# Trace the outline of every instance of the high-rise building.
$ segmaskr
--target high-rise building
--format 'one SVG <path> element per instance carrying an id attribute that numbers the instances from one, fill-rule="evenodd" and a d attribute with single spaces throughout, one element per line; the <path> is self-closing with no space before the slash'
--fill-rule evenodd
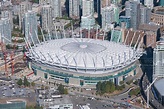
<path id="1" fill-rule="evenodd" d="M 52 8 L 52 17 L 54 18 L 58 17 L 62 17 L 62 13 L 61 2 L 60 0 L 50 0 L 50 4 Z"/>
<path id="2" fill-rule="evenodd" d="M 2 12 L 1 10 L 1 18 L 8 18 L 10 21 L 11 29 L 13 29 L 13 18 L 12 11 L 7 10 L 3 10 Z"/>
<path id="3" fill-rule="evenodd" d="M 136 1 L 126 1 L 125 6 L 125 10 L 126 16 L 130 17 L 131 21 L 131 23 L 130 24 L 132 25 L 130 25 L 132 29 L 133 28 L 135 31 L 138 27 L 140 22 L 140 4 Z"/>
<path id="4" fill-rule="evenodd" d="M 144 5 L 152 9 L 154 5 L 154 0 L 144 0 Z"/>
<path id="5" fill-rule="evenodd" d="M 156 47 L 153 52 L 153 79 L 154 79 L 158 76 L 164 76 L 164 41 L 158 41 L 156 45 Z"/>
<path id="6" fill-rule="evenodd" d="M 22 24 L 23 20 L 23 17 L 25 13 L 29 10 L 32 10 L 32 3 L 27 1 L 22 2 L 20 3 L 20 7 L 19 10 L 20 8 L 19 13 L 19 28 L 21 29 L 23 26 L 23 22 Z"/>
<path id="7" fill-rule="evenodd" d="M 52 9 L 50 5 L 45 5 L 42 7 L 41 14 L 41 25 L 43 30 L 47 31 L 47 32 L 52 30 L 52 22 L 53 24 L 52 19 Z"/>
<path id="8" fill-rule="evenodd" d="M 78 0 L 69 0 L 69 17 L 77 19 L 80 17 L 80 1 Z"/>
<path id="9" fill-rule="evenodd" d="M 34 44 L 38 43 L 37 37 L 38 31 L 37 17 L 35 12 L 31 11 L 29 11 L 25 13 L 24 20 L 24 24 L 25 28 L 24 26 L 25 34 L 26 39 L 30 41 L 30 43 L 34 43 Z"/>
<path id="10" fill-rule="evenodd" d="M 81 24 L 81 28 L 85 29 L 94 28 L 95 24 L 94 11 L 94 1 L 92 0 L 83 0 L 82 5 L 82 11 Z"/>
<path id="11" fill-rule="evenodd" d="M 114 23 L 114 22 L 118 24 L 119 22 L 119 10 L 117 6 L 113 4 L 109 5 L 111 6 L 107 6 L 101 9 L 102 19 L 102 27 L 103 29 L 108 28 L 110 24 Z"/>
<path id="12" fill-rule="evenodd" d="M 7 18 L 1 18 L 0 23 L 0 41 L 1 41 L 6 44 L 11 43 L 12 38 L 11 37 L 11 29 L 10 20 Z"/>
<path id="13" fill-rule="evenodd" d="M 39 0 L 39 4 L 42 5 L 48 4 L 47 3 L 47 1 L 49 0 Z"/>
<path id="14" fill-rule="evenodd" d="M 130 17 L 126 16 L 120 16 L 119 20 L 119 24 L 121 27 L 122 28 L 130 28 Z"/>
<path id="15" fill-rule="evenodd" d="M 140 6 L 140 10 L 141 14 L 140 12 L 140 17 L 141 21 L 140 19 L 140 24 L 145 24 L 150 22 L 151 14 L 151 9 L 143 6 L 141 4 Z"/>

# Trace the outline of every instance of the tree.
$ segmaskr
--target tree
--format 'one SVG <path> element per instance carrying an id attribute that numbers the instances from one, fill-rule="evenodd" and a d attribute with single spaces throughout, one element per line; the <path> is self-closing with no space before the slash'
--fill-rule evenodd
<path id="1" fill-rule="evenodd" d="M 64 86 L 61 84 L 59 85 L 57 90 L 58 90 L 60 94 L 64 94 Z"/>
<path id="2" fill-rule="evenodd" d="M 120 85 L 124 84 L 124 81 L 120 81 Z"/>
<path id="3" fill-rule="evenodd" d="M 99 81 L 96 85 L 96 89 L 98 92 L 101 91 L 101 82 Z"/>
<path id="4" fill-rule="evenodd" d="M 61 83 L 60 85 L 59 85 L 57 90 L 58 90 L 60 94 L 68 94 L 68 90 L 65 88 L 64 87 Z"/>
<path id="5" fill-rule="evenodd" d="M 39 3 L 39 0 L 31 0 L 31 2 L 35 3 Z"/>
<path id="6" fill-rule="evenodd" d="M 41 87 L 42 91 L 44 88 L 43 84 Z"/>
<path id="7" fill-rule="evenodd" d="M 33 86 L 34 88 L 35 84 L 34 82 L 33 82 L 31 82 L 31 86 Z"/>
<path id="8" fill-rule="evenodd" d="M 20 87 L 22 84 L 22 79 L 20 78 L 17 82 L 17 83 Z"/>
<path id="9" fill-rule="evenodd" d="M 26 106 L 26 109 L 43 109 L 43 107 L 41 106 L 36 105 L 34 106 Z"/>
<path id="10" fill-rule="evenodd" d="M 27 79 L 25 75 L 24 77 L 24 86 L 30 86 L 30 84 Z"/>

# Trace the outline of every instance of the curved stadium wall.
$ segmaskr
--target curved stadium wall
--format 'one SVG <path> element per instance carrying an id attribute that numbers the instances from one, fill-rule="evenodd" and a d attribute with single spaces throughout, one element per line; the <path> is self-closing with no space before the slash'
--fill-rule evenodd
<path id="1" fill-rule="evenodd" d="M 119 86 L 119 82 L 125 80 L 126 77 L 130 76 L 134 76 L 137 72 L 137 61 L 142 54 L 141 52 L 133 48 L 123 44 L 110 41 L 106 41 L 84 38 L 66 38 L 64 39 L 60 39 L 52 40 L 42 43 L 38 44 L 34 46 L 26 53 L 28 60 L 29 67 L 33 69 L 35 75 L 55 82 L 73 86 L 93 87 L 100 81 L 112 81 Z"/>

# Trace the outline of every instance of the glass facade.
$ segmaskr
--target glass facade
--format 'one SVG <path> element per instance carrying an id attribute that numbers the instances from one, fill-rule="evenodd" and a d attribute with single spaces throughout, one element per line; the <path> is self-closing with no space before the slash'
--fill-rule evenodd
<path id="1" fill-rule="evenodd" d="M 62 80 L 66 83 L 69 83 L 69 78 L 76 78 L 80 80 L 80 84 L 82 84 L 82 82 L 81 82 L 82 80 L 84 85 L 84 82 L 88 84 L 95 84 L 100 81 L 106 81 L 118 78 L 119 77 L 123 76 L 124 80 L 125 78 L 125 76 L 132 71 L 134 71 L 133 74 L 136 74 L 135 68 L 136 70 L 136 65 L 130 66 L 132 67 L 125 69 L 127 70 L 121 71 L 118 73 L 116 74 L 118 75 L 109 75 L 97 77 L 93 76 L 95 75 L 91 76 L 78 76 L 78 77 L 72 74 L 65 73 L 52 70 L 46 69 L 42 69 L 42 68 L 32 64 L 32 69 L 34 70 L 34 74 L 37 74 L 36 70 L 37 72 L 37 70 L 40 71 L 46 72 L 43 74 L 50 74 L 51 77 Z M 46 79 L 47 79 L 47 76 L 44 75 Z"/>

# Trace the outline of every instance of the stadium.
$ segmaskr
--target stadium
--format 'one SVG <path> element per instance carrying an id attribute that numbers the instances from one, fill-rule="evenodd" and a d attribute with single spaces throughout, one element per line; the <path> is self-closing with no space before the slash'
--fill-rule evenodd
<path id="1" fill-rule="evenodd" d="M 136 70 L 138 66 L 137 65 L 137 61 L 143 53 L 141 51 L 129 46 L 124 44 L 106 40 L 95 39 L 85 38 L 64 38 L 62 39 L 58 39 L 50 40 L 37 44 L 32 47 L 29 47 L 28 53 L 27 51 L 26 54 L 28 61 L 29 68 L 33 69 L 35 75 L 48 80 L 52 80 L 57 83 L 60 83 L 71 86 L 80 87 L 78 86 L 85 87 L 95 87 L 98 81 L 112 81 L 119 86 L 119 82 L 124 80 L 129 76 L 133 76 L 137 73 Z"/>

